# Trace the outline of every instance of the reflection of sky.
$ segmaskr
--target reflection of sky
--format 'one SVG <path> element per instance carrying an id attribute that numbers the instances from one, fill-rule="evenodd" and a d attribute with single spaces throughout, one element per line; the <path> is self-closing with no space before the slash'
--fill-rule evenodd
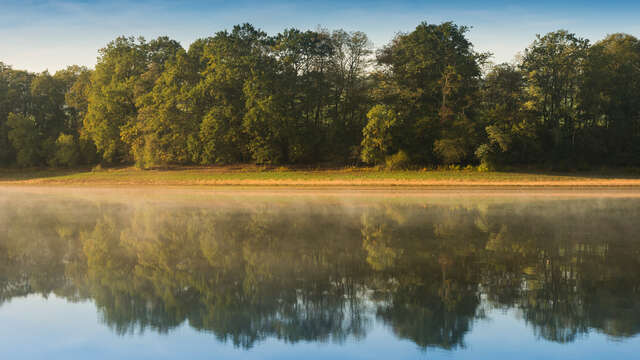
<path id="1" fill-rule="evenodd" d="M 100 323 L 97 311 L 91 302 L 71 303 L 51 295 L 46 301 L 36 294 L 23 298 L 15 298 L 0 307 L 0 358 L 7 359 L 208 359 L 216 358 L 263 359 L 455 359 L 630 359 L 637 355 L 640 345 L 640 337 L 619 341 L 608 340 L 605 335 L 593 333 L 568 344 L 560 344 L 536 339 L 531 329 L 512 311 L 493 310 L 487 312 L 487 319 L 477 321 L 465 338 L 466 348 L 455 351 L 432 349 L 423 351 L 410 341 L 399 339 L 393 335 L 388 327 L 378 323 L 368 332 L 366 338 L 360 341 L 349 341 L 343 344 L 304 342 L 293 344 L 287 344 L 275 339 L 267 339 L 248 351 L 235 348 L 230 344 L 221 343 L 211 334 L 197 332 L 186 324 L 162 336 L 150 330 L 141 335 L 119 336 Z"/>
<path id="2" fill-rule="evenodd" d="M 288 27 L 307 29 L 320 25 L 333 29 L 358 30 L 366 32 L 378 47 L 384 45 L 397 31 L 410 31 L 421 21 L 436 23 L 451 20 L 459 24 L 473 26 L 470 37 L 479 50 L 494 52 L 496 62 L 509 61 L 532 41 L 537 33 L 544 33 L 563 28 L 595 41 L 612 32 L 626 32 L 640 37 L 640 25 L 637 20 L 640 9 L 640 2 L 629 0 L 596 1 L 590 0 L 551 1 L 461 0 L 438 1 L 424 0 L 350 0 L 299 1 L 287 0 L 246 0 L 226 1 L 214 0 L 0 0 L 0 61 L 34 71 L 50 70 L 54 71 L 71 64 L 94 65 L 98 49 L 119 35 L 140 35 L 150 38 L 165 34 L 176 39 L 186 47 L 196 38 L 205 37 L 239 23 L 249 22 L 272 34 Z"/>

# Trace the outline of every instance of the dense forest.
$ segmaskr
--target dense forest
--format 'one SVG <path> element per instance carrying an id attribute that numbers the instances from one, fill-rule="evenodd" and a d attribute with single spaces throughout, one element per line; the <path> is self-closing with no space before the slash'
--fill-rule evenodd
<path id="1" fill-rule="evenodd" d="M 389 167 L 478 165 L 480 170 L 531 165 L 554 169 L 583 169 L 599 165 L 640 166 L 640 40 L 628 34 L 612 34 L 594 44 L 562 29 L 539 37 L 511 64 L 491 64 L 491 54 L 477 52 L 467 37 L 468 28 L 447 22 L 438 25 L 422 23 L 409 33 L 401 33 L 376 52 L 364 33 L 326 30 L 304 31 L 289 29 L 271 36 L 247 23 L 193 42 L 188 50 L 165 36 L 147 42 L 144 38 L 119 37 L 100 50 L 95 70 L 75 65 L 56 72 L 29 73 L 0 63 L 0 166 L 32 167 L 37 166 L 63 167 L 132 164 L 144 168 L 177 164 L 226 164 L 233 163 L 286 164 L 379 165 Z"/>

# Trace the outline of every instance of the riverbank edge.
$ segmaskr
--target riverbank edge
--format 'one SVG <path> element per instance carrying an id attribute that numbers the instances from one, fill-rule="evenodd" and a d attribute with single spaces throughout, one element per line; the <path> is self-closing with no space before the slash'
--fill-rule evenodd
<path id="1" fill-rule="evenodd" d="M 440 170 L 384 171 L 368 168 L 321 169 L 293 169 L 287 168 L 265 169 L 253 167 L 195 167 L 190 168 L 143 170 L 132 168 L 119 168 L 94 171 L 87 169 L 64 170 L 52 169 L 0 169 L 0 185 L 77 186 L 226 186 L 267 187 L 316 187 L 437 188 L 596 188 L 640 188 L 640 174 L 636 173 L 617 171 L 562 173 L 537 171 L 481 172 L 469 170 Z"/>

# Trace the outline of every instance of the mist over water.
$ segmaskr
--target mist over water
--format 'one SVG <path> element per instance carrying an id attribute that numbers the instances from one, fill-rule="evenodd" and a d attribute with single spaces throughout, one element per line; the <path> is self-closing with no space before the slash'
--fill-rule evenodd
<path id="1" fill-rule="evenodd" d="M 376 192 L 337 191 L 326 195 L 303 191 L 109 190 L 85 191 L 0 188 L 0 354 L 4 358 L 111 358 L 124 355 L 136 358 L 296 358 L 487 358 L 514 356 L 521 358 L 578 358 L 628 357 L 640 350 L 640 221 L 640 198 L 622 196 L 526 196 L 516 194 Z"/>

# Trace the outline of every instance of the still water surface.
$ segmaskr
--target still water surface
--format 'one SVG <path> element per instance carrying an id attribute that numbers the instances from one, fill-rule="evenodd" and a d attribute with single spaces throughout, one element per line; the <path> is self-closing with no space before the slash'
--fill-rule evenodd
<path id="1" fill-rule="evenodd" d="M 640 351 L 640 199 L 636 196 L 532 196 L 399 193 L 354 194 L 348 191 L 332 195 L 247 192 L 176 191 L 160 193 L 147 190 L 85 192 L 0 188 L 0 359 L 214 359 L 442 359 L 572 359 L 635 358 Z"/>

